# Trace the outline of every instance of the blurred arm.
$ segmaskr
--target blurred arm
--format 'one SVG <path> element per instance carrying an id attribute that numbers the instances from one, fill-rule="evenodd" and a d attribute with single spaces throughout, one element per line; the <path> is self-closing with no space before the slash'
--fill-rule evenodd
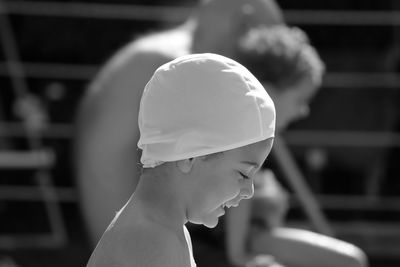
<path id="1" fill-rule="evenodd" d="M 300 229 L 284 228 L 277 228 L 268 233 L 260 234 L 253 238 L 251 246 L 253 251 L 260 254 L 265 253 L 271 255 L 284 265 L 294 267 L 318 267 L 322 266 L 327 267 L 364 267 L 368 266 L 368 261 L 364 252 L 357 247 L 348 243 L 331 237 Z"/>

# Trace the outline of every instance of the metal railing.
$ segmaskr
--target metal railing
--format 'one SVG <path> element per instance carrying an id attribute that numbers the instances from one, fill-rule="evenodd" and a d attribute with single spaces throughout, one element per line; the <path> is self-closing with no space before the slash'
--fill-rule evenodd
<path id="1" fill-rule="evenodd" d="M 90 80 L 100 67 L 95 65 L 78 65 L 58 63 L 28 62 L 20 62 L 10 24 L 7 19 L 7 15 L 45 17 L 120 20 L 159 21 L 178 23 L 184 21 L 192 11 L 192 7 L 146 6 L 121 4 L 77 3 L 30 1 L 8 1 L 0 0 L 1 33 L 8 57 L 5 62 L 0 62 L 0 76 L 12 77 L 14 88 L 25 88 L 21 92 L 26 91 L 27 85 L 25 81 L 26 77 L 35 78 L 53 79 Z M 400 26 L 400 11 L 347 11 L 317 10 L 285 10 L 284 14 L 288 23 L 298 25 L 351 26 L 374 26 L 385 27 Z M 285 134 L 285 139 L 289 145 L 303 146 L 400 147 L 400 134 L 389 132 L 323 131 L 291 131 Z M 329 72 L 324 81 L 324 86 L 337 89 L 350 88 L 358 90 L 378 88 L 398 89 L 400 84 L 400 75 L 396 73 Z M 51 212 L 56 215 L 53 219 L 57 224 L 55 228 L 61 234 L 56 238 L 58 243 L 65 240 L 65 230 L 60 222 L 60 211 L 55 209 L 54 203 L 60 200 L 67 201 L 76 201 L 76 195 L 73 190 L 66 188 L 53 188 L 50 193 L 30 188 L 17 188 L 8 186 L 0 189 L 0 195 L 3 199 L 12 196 L 20 200 L 36 200 L 45 195 L 47 201 L 53 205 L 48 207 Z M 319 207 L 305 185 L 293 185 L 299 187 L 301 192 L 300 199 L 321 231 L 328 234 L 332 232 L 323 215 L 318 212 Z M 41 133 L 40 138 L 71 138 L 73 133 L 73 125 L 65 124 L 49 124 Z M 1 123 L 0 136 L 26 136 L 26 129 L 19 123 Z M 0 245 L 37 244 L 27 237 L 19 242 L 7 236 L 6 240 L 0 238 Z M 293 184 L 303 180 L 294 162 L 290 160 L 294 165 L 288 169 L 289 176 L 293 178 L 300 177 L 300 179 L 292 180 Z M 287 149 L 279 150 L 278 156 L 286 160 L 291 156 Z M 52 243 L 51 238 L 35 236 L 39 243 Z M 332 199 L 324 199 L 321 204 L 333 203 Z M 357 198 L 357 203 L 361 205 L 363 200 Z M 4 162 L 11 159 L 6 157 Z M 18 190 L 19 194 L 12 194 Z M 35 145 L 34 148 L 42 148 Z"/>
<path id="2" fill-rule="evenodd" d="M 7 13 L 13 15 L 63 17 L 97 19 L 136 20 L 146 21 L 147 20 L 160 21 L 181 22 L 187 18 L 192 11 L 193 7 L 184 7 L 178 6 L 174 7 L 166 6 L 149 6 L 129 4 L 121 4 L 79 3 L 73 3 L 42 1 L 16 1 L 7 1 Z M 285 10 L 284 14 L 287 21 L 292 24 L 325 25 L 341 25 L 345 26 L 352 25 L 358 26 L 362 25 L 369 26 L 400 26 L 400 12 L 391 10 L 383 11 L 371 11 L 325 10 Z"/>

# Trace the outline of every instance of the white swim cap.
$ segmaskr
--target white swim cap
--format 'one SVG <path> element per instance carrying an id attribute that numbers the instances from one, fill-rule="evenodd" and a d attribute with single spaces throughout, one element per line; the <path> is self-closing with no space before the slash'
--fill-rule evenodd
<path id="1" fill-rule="evenodd" d="M 140 104 L 139 119 L 140 138 L 137 146 L 143 150 L 141 160 L 144 168 L 156 166 L 164 162 L 174 161 L 211 154 L 244 146 L 274 137 L 275 125 L 275 110 L 273 102 L 260 82 L 243 66 L 231 59 L 215 54 L 194 54 L 180 57 L 158 68 L 145 87 Z"/>

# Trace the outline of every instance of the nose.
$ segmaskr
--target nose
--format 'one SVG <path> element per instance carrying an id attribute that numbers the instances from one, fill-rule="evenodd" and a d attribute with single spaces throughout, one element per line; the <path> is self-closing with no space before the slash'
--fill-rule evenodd
<path id="1" fill-rule="evenodd" d="M 248 180 L 244 180 L 243 183 L 240 193 L 240 196 L 244 198 L 245 199 L 249 199 L 253 197 L 254 193 L 254 187 L 253 180 L 251 179 L 246 179 Z"/>

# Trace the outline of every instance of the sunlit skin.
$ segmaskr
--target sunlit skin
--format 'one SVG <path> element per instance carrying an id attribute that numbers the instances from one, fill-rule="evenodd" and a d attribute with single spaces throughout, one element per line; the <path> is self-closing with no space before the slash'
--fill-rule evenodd
<path id="1" fill-rule="evenodd" d="M 272 138 L 251 145 L 199 158 L 194 162 L 191 175 L 194 176 L 195 187 L 203 189 L 195 191 L 190 197 L 187 209 L 187 220 L 193 223 L 202 224 L 211 228 L 216 226 L 218 222 L 218 218 L 226 213 L 224 208 L 228 208 L 233 206 L 237 206 L 242 199 L 247 199 L 252 197 L 254 193 L 254 178 L 256 173 L 271 151 L 273 140 Z"/>
<path id="2" fill-rule="evenodd" d="M 272 138 L 246 146 L 206 156 L 165 163 L 153 168 L 145 169 L 135 192 L 127 203 L 108 228 L 101 239 L 91 257 L 88 266 L 100 267 L 105 266 L 165 266 L 184 267 L 191 266 L 189 252 L 191 248 L 190 236 L 185 233 L 184 223 L 191 222 L 212 227 L 217 225 L 219 217 L 225 213 L 223 205 L 230 206 L 238 205 L 240 200 L 252 197 L 254 192 L 253 181 L 255 174 L 270 152 L 273 142 Z M 157 256 L 153 255 L 157 251 Z"/>

